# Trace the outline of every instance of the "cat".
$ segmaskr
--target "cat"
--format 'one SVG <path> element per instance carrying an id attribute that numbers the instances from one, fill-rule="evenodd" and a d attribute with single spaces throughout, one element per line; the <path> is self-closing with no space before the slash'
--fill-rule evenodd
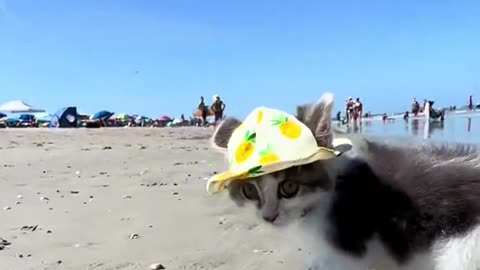
<path id="1" fill-rule="evenodd" d="M 353 149 L 334 159 L 318 161 L 307 165 L 293 167 L 246 181 L 234 181 L 227 188 L 230 198 L 240 206 L 247 204 L 255 205 L 259 217 L 269 224 L 281 228 L 293 223 L 301 224 L 303 231 L 316 245 L 313 260 L 307 269 L 336 270 L 371 269 L 382 270 L 480 270 L 480 156 L 476 145 L 421 143 L 398 140 L 382 141 L 376 138 L 357 135 L 341 134 L 332 128 L 331 124 L 334 95 L 326 92 L 315 104 L 297 106 L 297 118 L 311 130 L 319 146 L 332 147 L 332 138 L 349 136 L 353 143 Z M 216 129 L 211 139 L 213 147 L 225 154 L 232 131 L 242 123 L 236 118 L 226 118 Z"/>

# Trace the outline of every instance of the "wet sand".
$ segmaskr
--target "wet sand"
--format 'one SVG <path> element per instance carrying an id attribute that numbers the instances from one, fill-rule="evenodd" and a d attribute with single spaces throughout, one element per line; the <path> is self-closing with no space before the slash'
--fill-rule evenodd
<path id="1" fill-rule="evenodd" d="M 206 179 L 216 172 L 223 170 L 226 166 L 223 156 L 211 149 L 208 141 L 213 129 L 195 128 L 160 129 L 156 128 L 120 128 L 116 129 L 78 129 L 74 130 L 10 129 L 0 130 L 0 260 L 2 269 L 149 269 L 155 262 L 168 269 L 296 269 L 304 254 L 299 248 L 288 243 L 282 234 L 258 220 L 249 208 L 241 209 L 234 205 L 225 194 L 212 197 L 205 192 Z"/>

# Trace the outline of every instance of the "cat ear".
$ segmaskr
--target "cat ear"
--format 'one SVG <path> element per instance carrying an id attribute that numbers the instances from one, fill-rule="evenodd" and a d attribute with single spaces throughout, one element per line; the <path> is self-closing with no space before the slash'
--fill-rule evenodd
<path id="1" fill-rule="evenodd" d="M 308 111 L 309 105 L 299 105 L 298 107 L 297 105 L 296 115 L 297 119 L 302 122 L 305 123 L 306 112 Z"/>
<path id="2" fill-rule="evenodd" d="M 226 153 L 228 142 L 231 136 L 234 131 L 241 123 L 241 121 L 235 118 L 226 118 L 217 126 L 214 133 L 211 138 L 211 144 L 214 149 L 223 153 Z"/>
<path id="3" fill-rule="evenodd" d="M 332 147 L 332 140 L 333 138 L 331 126 L 332 116 L 332 112 L 334 104 L 334 95 L 331 93 L 324 93 L 321 97 L 314 105 L 309 106 L 305 113 L 303 122 L 308 126 L 314 135 L 317 141 L 318 146 L 328 147 Z M 298 108 L 297 113 L 298 115 Z"/>

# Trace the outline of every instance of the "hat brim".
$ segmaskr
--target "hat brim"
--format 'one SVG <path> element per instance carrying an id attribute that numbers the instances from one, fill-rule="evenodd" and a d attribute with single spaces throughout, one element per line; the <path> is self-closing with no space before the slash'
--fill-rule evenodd
<path id="1" fill-rule="evenodd" d="M 234 172 L 228 171 L 217 174 L 210 178 L 207 183 L 207 192 L 210 194 L 214 194 L 223 191 L 228 185 L 231 181 L 242 180 L 246 180 L 260 176 L 287 169 L 291 167 L 303 165 L 307 164 L 312 163 L 319 160 L 325 160 L 334 158 L 338 156 L 340 152 L 334 150 L 329 148 L 319 147 L 314 153 L 304 158 L 294 160 L 290 160 L 272 163 L 262 166 L 260 165 L 250 169 L 249 171 L 239 172 Z"/>

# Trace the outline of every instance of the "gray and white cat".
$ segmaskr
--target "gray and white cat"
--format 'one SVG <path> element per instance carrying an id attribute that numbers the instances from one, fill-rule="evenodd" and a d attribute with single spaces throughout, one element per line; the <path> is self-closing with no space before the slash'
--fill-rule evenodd
<path id="1" fill-rule="evenodd" d="M 257 207 L 259 216 L 268 223 L 279 227 L 300 221 L 310 240 L 316 243 L 315 259 L 309 269 L 342 270 L 366 269 L 389 270 L 480 270 L 480 156 L 475 145 L 440 145 L 395 141 L 387 142 L 359 136 L 350 138 L 355 144 L 350 151 L 335 159 L 292 168 L 247 181 L 233 182 L 228 188 L 229 195 L 239 206 L 252 202 Z M 297 107 L 297 118 L 309 127 L 316 138 L 319 146 L 331 147 L 335 132 L 331 127 L 333 95 L 327 93 L 315 104 Z M 237 119 L 227 118 L 217 128 L 212 138 L 214 147 L 225 153 L 228 141 L 233 131 L 241 122 Z"/>

